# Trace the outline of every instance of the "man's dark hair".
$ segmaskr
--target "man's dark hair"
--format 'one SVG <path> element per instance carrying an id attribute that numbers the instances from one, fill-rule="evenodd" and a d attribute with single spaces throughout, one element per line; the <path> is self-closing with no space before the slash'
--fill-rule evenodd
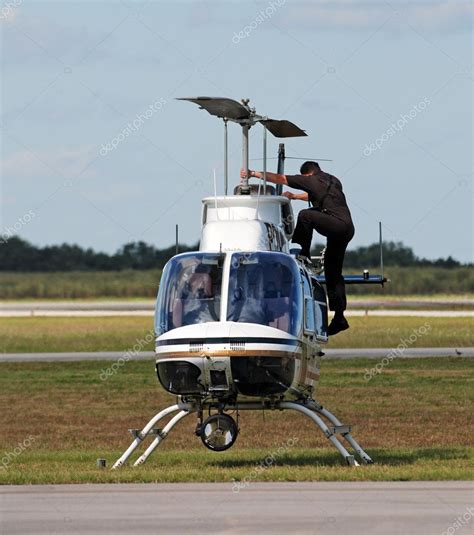
<path id="1" fill-rule="evenodd" d="M 301 165 L 300 169 L 300 173 L 303 174 L 314 174 L 321 170 L 319 164 L 313 161 L 306 161 Z"/>

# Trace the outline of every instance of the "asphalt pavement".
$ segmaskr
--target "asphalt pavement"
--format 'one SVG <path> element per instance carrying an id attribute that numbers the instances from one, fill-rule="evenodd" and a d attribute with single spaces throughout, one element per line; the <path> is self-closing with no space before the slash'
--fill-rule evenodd
<path id="1" fill-rule="evenodd" d="M 323 359 L 341 359 L 345 360 L 353 358 L 359 358 L 382 359 L 391 355 L 397 358 L 420 358 L 437 357 L 441 358 L 450 357 L 474 357 L 474 347 L 445 348 L 433 347 L 428 347 L 424 348 L 411 348 L 401 349 L 399 355 L 392 352 L 397 348 L 368 348 L 346 349 L 324 349 L 325 354 Z M 62 362 L 99 360 L 116 361 L 120 359 L 131 360 L 154 360 L 154 352 L 150 351 L 139 352 L 132 355 L 128 352 L 70 352 L 48 353 L 0 353 L 0 362 Z"/>
<path id="2" fill-rule="evenodd" d="M 85 485 L 5 486 L 0 489 L 0 532 L 5 535 L 82 534 L 244 534 L 393 535 L 430 534 L 437 535 L 471 533 L 474 528 L 474 486 L 472 482 L 347 482 L 253 483 L 236 493 L 233 483 L 122 484 Z"/>
<path id="3" fill-rule="evenodd" d="M 155 305 L 155 300 L 96 300 L 38 301 L 22 301 L 0 302 L 0 317 L 99 317 L 138 316 L 153 317 Z M 396 317 L 405 316 L 428 317 L 474 317 L 474 300 L 468 299 L 452 299 L 448 300 L 436 299 L 417 300 L 411 299 L 393 299 L 380 297 L 380 299 L 357 300 L 349 301 L 349 308 L 346 313 L 349 316 L 381 316 Z"/>

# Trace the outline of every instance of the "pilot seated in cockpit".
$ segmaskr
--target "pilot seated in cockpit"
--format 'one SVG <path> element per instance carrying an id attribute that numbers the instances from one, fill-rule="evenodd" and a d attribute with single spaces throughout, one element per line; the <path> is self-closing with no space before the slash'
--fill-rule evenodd
<path id="1" fill-rule="evenodd" d="M 200 323 L 218 321 L 219 319 L 216 310 L 216 300 L 214 299 L 211 275 L 207 272 L 201 272 L 197 271 L 191 275 L 188 285 L 189 292 L 183 302 L 183 325 L 190 325 Z"/>

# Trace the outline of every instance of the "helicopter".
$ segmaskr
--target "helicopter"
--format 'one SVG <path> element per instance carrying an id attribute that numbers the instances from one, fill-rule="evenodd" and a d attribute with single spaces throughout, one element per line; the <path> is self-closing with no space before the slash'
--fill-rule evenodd
<path id="1" fill-rule="evenodd" d="M 290 200 L 282 195 L 282 186 L 266 184 L 267 132 L 278 138 L 304 137 L 307 133 L 289 120 L 276 120 L 257 114 L 247 98 L 240 101 L 218 97 L 188 97 L 176 99 L 191 102 L 224 122 L 224 196 L 209 196 L 202 199 L 201 235 L 199 251 L 177 254 L 168 261 L 163 270 L 155 308 L 156 371 L 159 382 L 166 391 L 178 397 L 179 401 L 159 412 L 141 429 L 130 429 L 134 441 L 112 467 L 116 469 L 123 465 L 142 442 L 150 436 L 152 441 L 133 466 L 143 464 L 179 421 L 192 413 L 197 416 L 196 434 L 207 448 L 217 452 L 226 450 L 234 444 L 239 434 L 238 415 L 242 410 L 294 410 L 306 415 L 336 448 L 348 465 L 370 464 L 374 461 L 351 435 L 352 427 L 343 423 L 316 400 L 315 393 L 320 376 L 323 348 L 327 341 L 328 311 L 323 264 L 324 251 L 310 262 L 301 258 L 298 250 L 289 247 L 294 228 L 294 218 Z M 249 178 L 243 178 L 229 196 L 228 189 L 228 122 L 238 124 L 242 129 L 242 169 L 249 170 L 249 129 L 260 123 L 263 127 L 263 184 L 249 184 Z M 370 275 L 366 269 L 362 275 L 345 275 L 346 284 L 384 284 L 383 261 L 381 256 L 381 275 Z M 281 142 L 278 152 L 278 173 L 284 172 L 285 148 Z M 161 428 L 154 427 L 161 420 L 168 417 L 169 421 Z M 381 227 L 379 223 L 380 250 L 382 242 Z M 237 413 L 237 422 L 228 412 Z M 349 452 L 342 440 L 354 451 Z"/>

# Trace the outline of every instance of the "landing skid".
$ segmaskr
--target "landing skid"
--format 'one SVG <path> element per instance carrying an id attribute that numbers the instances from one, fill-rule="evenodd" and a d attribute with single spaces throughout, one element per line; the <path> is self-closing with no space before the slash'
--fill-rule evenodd
<path id="1" fill-rule="evenodd" d="M 281 401 L 260 403 L 250 402 L 244 402 L 227 405 L 225 410 L 284 410 L 289 409 L 298 411 L 310 418 L 337 449 L 348 465 L 353 466 L 359 466 L 359 462 L 355 458 L 356 454 L 362 463 L 370 465 L 373 461 L 352 436 L 350 426 L 342 424 L 332 413 L 313 400 L 304 401 Z M 130 430 L 135 440 L 111 468 L 116 469 L 122 466 L 141 443 L 149 436 L 154 437 L 151 443 L 146 450 L 135 462 L 133 466 L 137 466 L 143 464 L 151 454 L 168 435 L 172 428 L 182 419 L 190 414 L 209 409 L 216 408 L 216 404 L 211 402 L 195 403 L 187 403 L 181 402 L 165 409 L 155 415 L 142 430 Z M 161 430 L 154 427 L 160 420 L 174 413 L 176 413 Z M 338 436 L 345 439 L 354 451 L 355 455 L 350 453 L 343 445 Z M 329 422 L 329 426 L 324 422 L 323 417 Z"/>

